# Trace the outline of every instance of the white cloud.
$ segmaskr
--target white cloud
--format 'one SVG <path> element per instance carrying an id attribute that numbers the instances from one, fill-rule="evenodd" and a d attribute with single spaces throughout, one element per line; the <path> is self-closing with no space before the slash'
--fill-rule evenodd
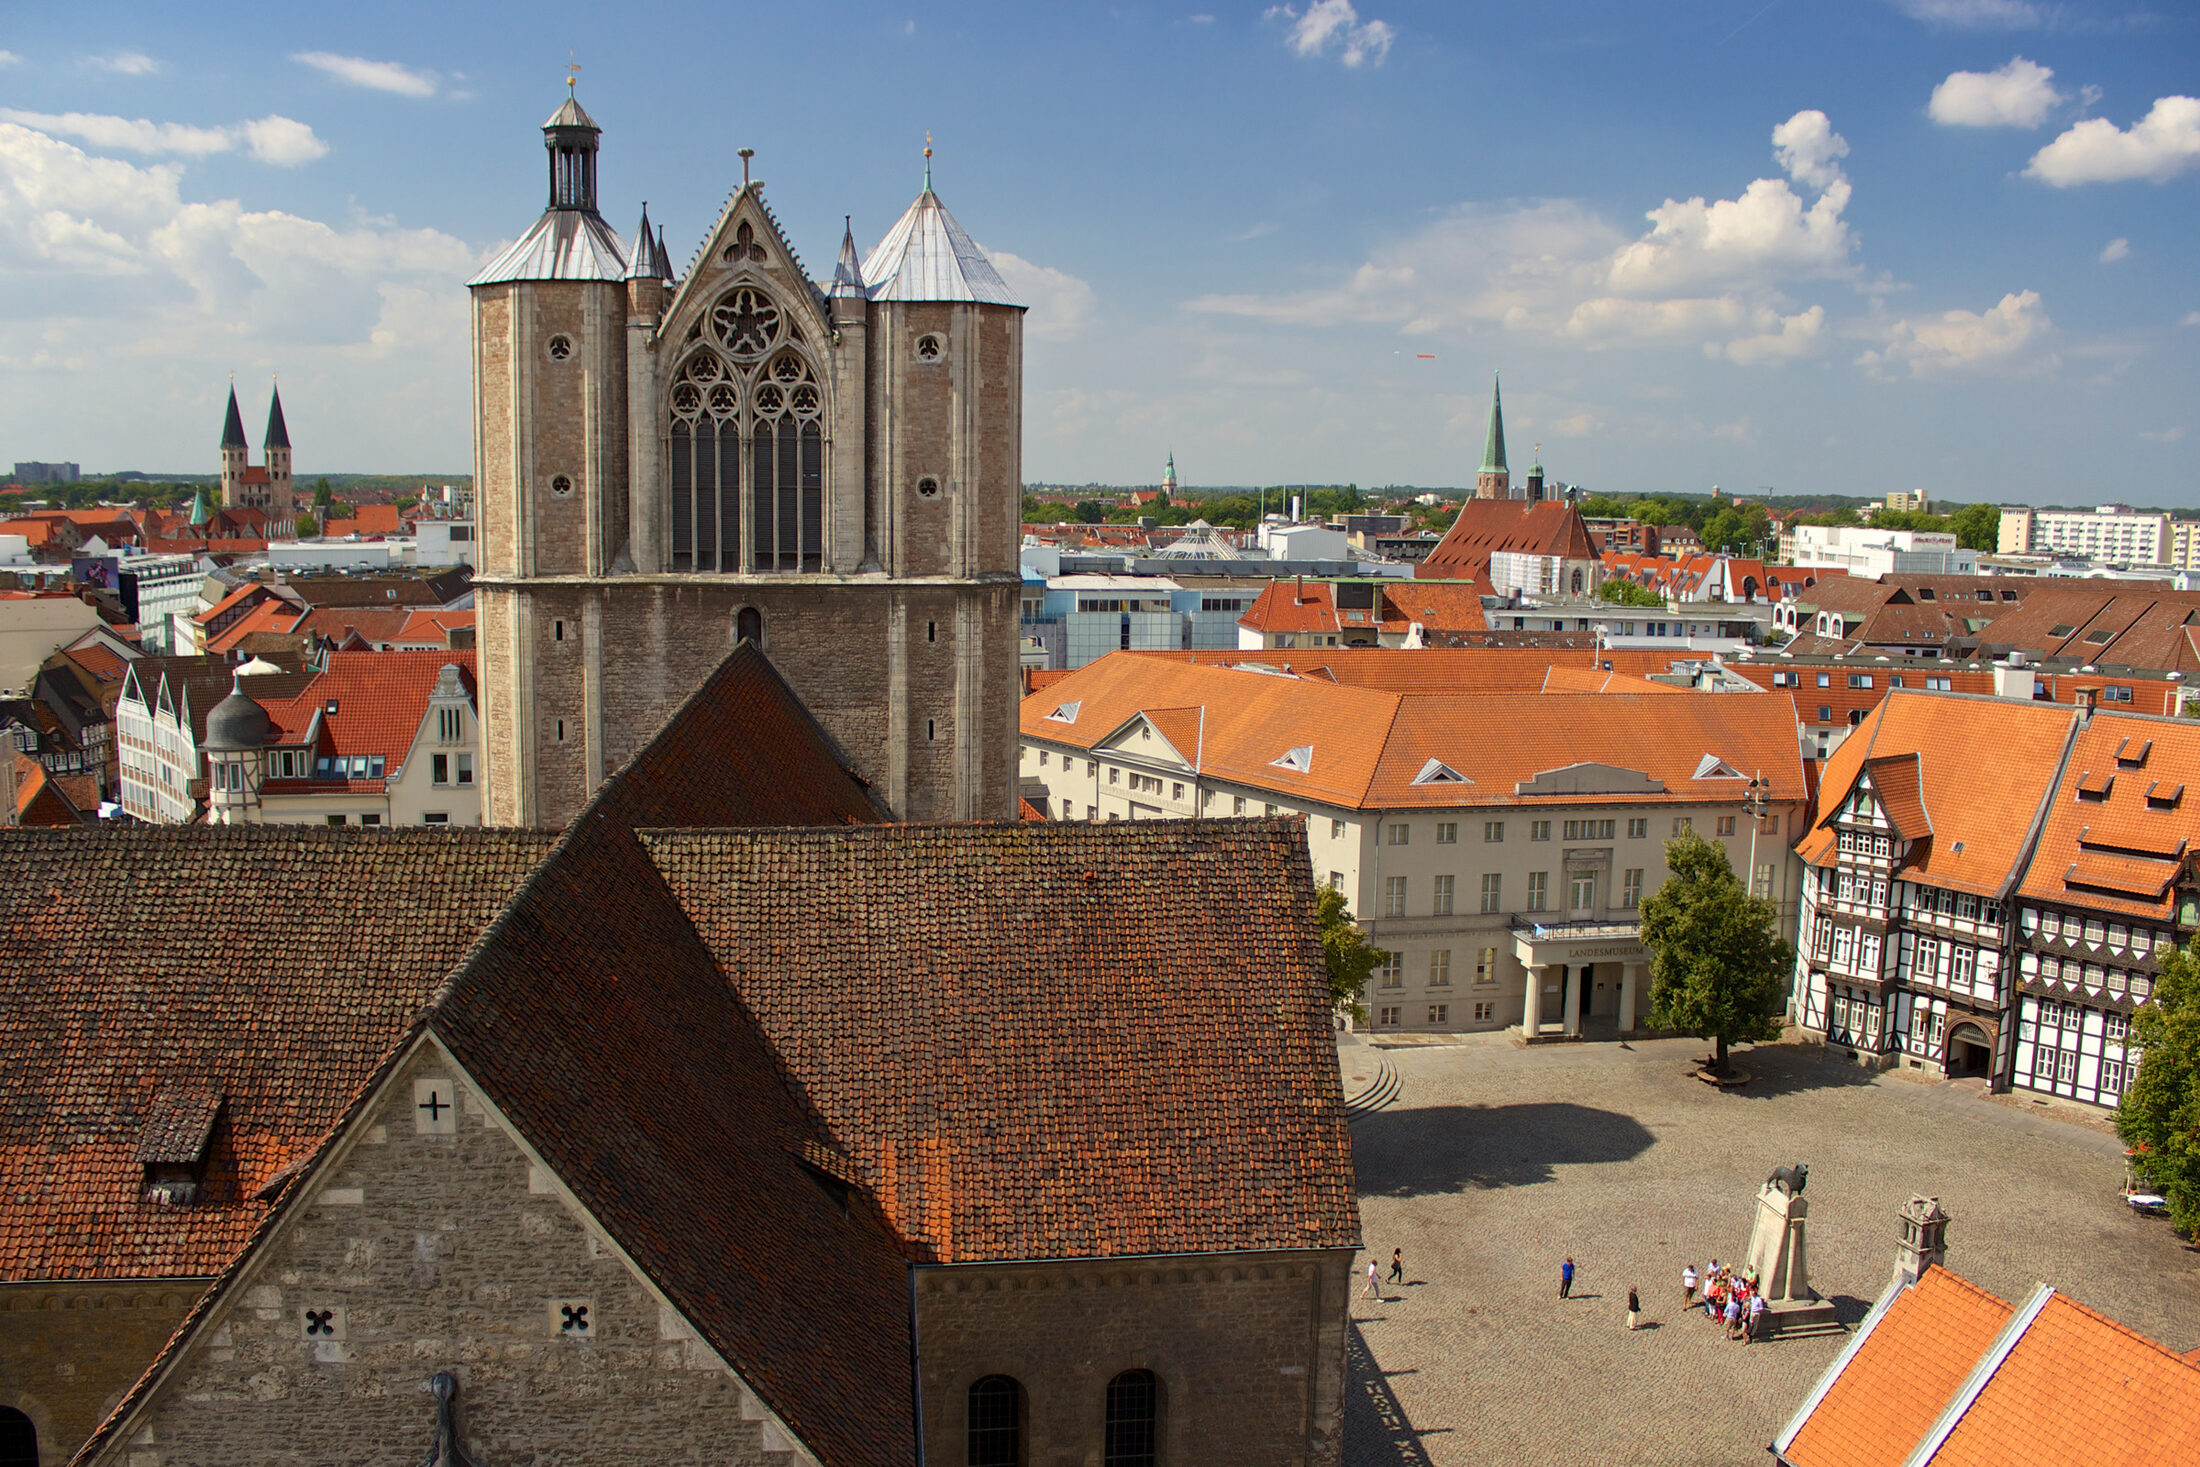
<path id="1" fill-rule="evenodd" d="M 1944 125 L 1979 127 L 2008 126 L 2030 128 L 2039 126 L 2066 98 L 2051 86 L 2052 70 L 2019 56 L 1994 72 L 1953 72 L 1934 89 L 1928 107 L 1928 116 Z"/>
<path id="2" fill-rule="evenodd" d="M 1188 18 L 1189 23 L 1197 25 L 1211 25 L 1215 23 L 1216 17 L 1209 13 L 1193 13 Z"/>
<path id="3" fill-rule="evenodd" d="M 14 66 L 21 63 L 22 58 L 12 51 L 0 50 L 0 67 Z"/>
<path id="4" fill-rule="evenodd" d="M 419 98 L 433 96 L 439 84 L 435 73 L 413 69 L 395 62 L 373 60 L 325 52 L 294 53 L 290 59 L 317 70 L 346 85 Z"/>
<path id="5" fill-rule="evenodd" d="M 1955 309 L 1930 317 L 1889 321 L 1878 329 L 1886 344 L 1880 350 L 1864 352 L 1857 361 L 1876 375 L 1888 375 L 1895 366 L 1906 364 L 1912 377 L 1947 375 L 1974 370 L 2025 370 L 2053 365 L 2054 357 L 2035 350 L 2052 327 L 2036 291 L 2006 294 L 1997 305 L 1982 313 Z"/>
<path id="6" fill-rule="evenodd" d="M 1092 318 L 1097 300 L 1088 282 L 1055 268 L 1036 264 L 1006 251 L 986 251 L 1012 291 L 1027 307 L 1026 334 L 1035 339 L 1066 340 L 1075 337 Z"/>
<path id="7" fill-rule="evenodd" d="M 2181 441 L 2185 435 L 2185 429 L 2181 426 L 2174 426 L 2167 429 L 2156 431 L 2141 431 L 2138 435 L 2143 441 L 2162 443 L 2170 443 Z"/>
<path id="8" fill-rule="evenodd" d="M 2200 310 L 2196 310 L 2187 313 L 2180 321 L 2179 325 L 2190 327 L 2200 327 Z"/>
<path id="9" fill-rule="evenodd" d="M 92 58 L 93 64 L 119 74 L 131 76 L 146 76 L 155 74 L 163 69 L 162 63 L 151 57 L 139 52 L 121 52 L 109 56 Z"/>
<path id="10" fill-rule="evenodd" d="M 2104 264 L 2118 262 L 2128 258 L 2131 252 L 2128 238 L 2118 237 L 2108 242 L 2099 254 L 2099 262 Z"/>
<path id="11" fill-rule="evenodd" d="M 440 231 L 354 223 L 334 224 L 229 200 L 187 198 L 182 160 L 141 164 L 89 154 L 75 144 L 12 122 L 0 122 L 0 275 L 17 288 L 0 294 L 0 368 L 15 385 L 14 412 L 155 468 L 187 468 L 198 419 L 218 409 L 218 391 L 232 368 L 281 369 L 286 390 L 344 405 L 345 444 L 324 440 L 313 448 L 320 462 L 387 460 L 391 441 L 446 464 L 463 461 L 467 302 L 457 285 L 478 261 L 477 253 Z M 95 405 L 94 382 L 128 383 L 129 413 Z M 238 145 L 278 154 L 299 143 L 277 127 Z"/>
<path id="12" fill-rule="evenodd" d="M 1786 179 L 1758 179 L 1733 200 L 1670 200 L 1648 214 L 1650 232 L 1632 240 L 1574 202 L 1546 201 L 1502 207 L 1464 205 L 1414 234 L 1385 245 L 1334 285 L 1276 296 L 1212 295 L 1190 302 L 1192 310 L 1297 325 L 1388 324 L 1409 335 L 1487 326 L 1534 334 L 1591 350 L 1645 346 L 1690 347 L 1743 366 L 1772 364 L 1806 355 L 1823 343 L 1826 312 L 1818 305 L 1798 309 L 1781 288 L 1790 281 L 1854 276 L 1853 241 L 1842 217 L 1851 188 L 1838 163 L 1849 147 L 1820 113 L 1806 110 L 1772 130 L 1776 154 L 1795 180 L 1821 193 L 1809 204 Z"/>
<path id="13" fill-rule="evenodd" d="M 2031 29 L 2046 26 L 2054 17 L 2054 9 L 2024 0 L 1893 0 L 1897 7 L 1912 18 L 1931 24 L 1965 29 Z"/>
<path id="14" fill-rule="evenodd" d="M 85 113 L 45 114 L 0 107 L 0 120 L 51 135 L 76 138 L 97 148 L 155 156 L 200 157 L 242 149 L 258 161 L 286 167 L 298 166 L 324 156 L 329 150 L 307 124 L 276 115 L 223 127 L 205 127 Z"/>
<path id="15" fill-rule="evenodd" d="M 1320 57 L 1334 50 L 1344 66 L 1382 65 L 1395 38 L 1394 28 L 1382 20 L 1361 21 L 1351 0 L 1314 0 L 1302 13 L 1287 5 L 1277 5 L 1264 12 L 1264 18 L 1279 18 L 1287 22 L 1286 43 L 1300 57 Z"/>
<path id="16" fill-rule="evenodd" d="M 2200 98 L 2175 95 L 2157 99 L 2148 114 L 2126 132 L 2103 118 L 2087 118 L 2076 123 L 2034 155 L 2024 173 L 2060 188 L 2086 183 L 2143 180 L 2162 183 L 2200 164 Z"/>
<path id="17" fill-rule="evenodd" d="M 1649 234 L 1618 251 L 1606 277 L 1612 289 L 1623 294 L 1658 294 L 1779 277 L 1817 277 L 1850 274 L 1853 240 L 1842 217 L 1852 190 L 1836 161 L 1849 150 L 1821 111 L 1801 111 L 1772 131 L 1777 158 L 1796 181 L 1822 192 L 1808 207 L 1786 180 L 1758 178 L 1735 200 L 1670 199 L 1647 215 L 1654 226 Z"/>
<path id="18" fill-rule="evenodd" d="M 1574 439 L 1587 438 L 1600 431 L 1604 425 L 1602 421 L 1586 410 L 1550 422 L 1544 425 L 1547 431 L 1555 437 Z"/>

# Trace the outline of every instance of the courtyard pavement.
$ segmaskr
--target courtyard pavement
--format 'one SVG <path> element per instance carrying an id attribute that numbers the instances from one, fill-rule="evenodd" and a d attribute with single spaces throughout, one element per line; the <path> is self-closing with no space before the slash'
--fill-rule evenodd
<path id="1" fill-rule="evenodd" d="M 1864 1074 L 1809 1047 L 1780 1045 L 1739 1052 L 1753 1084 L 1719 1093 L 1687 1073 L 1706 1044 L 1690 1039 L 1517 1048 L 1501 1035 L 1475 1035 L 1458 1044 L 1384 1049 L 1403 1087 L 1395 1104 L 1353 1120 L 1364 1237 L 1348 1339 L 1345 1461 L 1352 1467 L 1465 1464 L 1766 1464 L 1766 1445 L 1843 1346 L 1845 1335 L 1735 1345 L 1699 1314 L 1681 1315 L 1679 1275 L 1684 1262 L 1741 1262 L 1758 1188 L 1775 1167 L 1808 1162 L 1810 1278 L 1853 1327 L 1885 1287 L 1895 1259 L 1896 1209 L 1914 1193 L 1939 1196 L 1949 1213 L 1948 1266 L 2012 1303 L 2041 1281 L 2181 1352 L 2200 1346 L 2200 1254 L 2181 1245 L 2164 1220 L 2135 1217 L 2120 1200 L 2121 1150 L 2112 1136 L 1952 1086 Z M 1408 1284 L 1381 1303 L 1365 1297 L 1365 1260 L 1404 1247 Z M 1342 1051 L 1348 1095 L 1375 1070 L 1377 1053 L 1349 1035 Z M 1630 1335 L 1622 1317 L 1629 1285 L 1640 1287 L 1646 1327 Z M 1571 1300 L 1557 1299 L 1559 1264 L 1570 1253 L 1579 1268 Z"/>

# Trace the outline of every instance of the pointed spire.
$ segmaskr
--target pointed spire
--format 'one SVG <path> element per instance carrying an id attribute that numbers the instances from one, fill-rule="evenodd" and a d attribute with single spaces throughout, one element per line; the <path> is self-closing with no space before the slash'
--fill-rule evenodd
<path id="1" fill-rule="evenodd" d="M 291 449 L 279 394 L 279 388 L 271 387 L 271 404 L 263 447 Z"/>
<path id="2" fill-rule="evenodd" d="M 844 216 L 844 238 L 840 251 L 830 294 L 834 297 L 862 297 L 865 293 L 865 285 L 860 262 L 852 236 L 852 216 Z"/>
<path id="3" fill-rule="evenodd" d="M 1482 473 L 1508 473 L 1505 447 L 1500 388 L 1497 377 L 1493 373 L 1493 395 L 1484 453 L 1481 468 Z"/>
<path id="4" fill-rule="evenodd" d="M 203 486 L 194 491 L 188 522 L 195 527 L 205 525 L 210 517 Z"/>
<path id="5" fill-rule="evenodd" d="M 668 278 L 669 272 L 659 268 L 658 250 L 647 211 L 646 201 L 644 201 L 637 233 L 628 254 L 630 263 L 627 273 L 627 279 Z"/>
<path id="6" fill-rule="evenodd" d="M 669 255 L 665 246 L 663 228 L 660 224 L 657 231 L 655 246 L 655 256 L 656 266 L 659 277 L 669 281 L 674 277 Z"/>
<path id="7" fill-rule="evenodd" d="M 223 449 L 248 447 L 234 388 L 232 383 L 229 394 L 225 424 L 221 444 Z"/>

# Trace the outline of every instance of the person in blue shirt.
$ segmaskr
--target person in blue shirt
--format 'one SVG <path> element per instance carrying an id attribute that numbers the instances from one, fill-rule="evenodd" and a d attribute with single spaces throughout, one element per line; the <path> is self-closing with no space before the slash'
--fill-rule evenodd
<path id="1" fill-rule="evenodd" d="M 1570 1297 L 1570 1292 L 1575 1273 L 1575 1262 L 1569 1255 L 1562 1264 L 1559 1297 L 1564 1298 Z"/>

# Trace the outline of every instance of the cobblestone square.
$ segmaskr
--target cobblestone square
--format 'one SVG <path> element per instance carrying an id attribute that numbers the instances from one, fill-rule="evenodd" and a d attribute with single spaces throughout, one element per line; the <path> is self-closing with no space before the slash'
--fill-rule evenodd
<path id="1" fill-rule="evenodd" d="M 1887 1284 L 1895 1259 L 1895 1210 L 1915 1192 L 1939 1196 L 1954 1219 L 1947 1236 L 1950 1268 L 2013 1303 L 2040 1280 L 2181 1352 L 2200 1346 L 2200 1255 L 2180 1245 L 2164 1220 L 2135 1217 L 2121 1201 L 2122 1155 L 2114 1137 L 1957 1086 L 1866 1075 L 1807 1046 L 1770 1046 L 1737 1054 L 1754 1083 L 1719 1093 L 1686 1073 L 1705 1045 L 1690 1039 L 1519 1048 L 1494 1034 L 1455 1044 L 1376 1051 L 1349 1037 L 1343 1052 L 1347 1094 L 1385 1058 L 1399 1071 L 1399 1099 L 1353 1121 L 1366 1248 L 1387 1267 L 1392 1248 L 1405 1249 L 1407 1286 L 1366 1299 L 1362 1256 L 1349 1341 L 1346 1461 L 1351 1464 L 1765 1464 L 1767 1444 L 1845 1341 L 1837 1334 L 1741 1346 L 1680 1305 L 1682 1265 L 1741 1261 L 1758 1188 L 1775 1167 L 1808 1162 L 1810 1279 L 1853 1327 Z M 1645 1327 L 1630 1335 L 1623 1319 L 1629 1285 L 1641 1289 Z M 1560 1261 L 1570 1253 L 1579 1268 L 1571 1300 L 1557 1298 Z"/>

